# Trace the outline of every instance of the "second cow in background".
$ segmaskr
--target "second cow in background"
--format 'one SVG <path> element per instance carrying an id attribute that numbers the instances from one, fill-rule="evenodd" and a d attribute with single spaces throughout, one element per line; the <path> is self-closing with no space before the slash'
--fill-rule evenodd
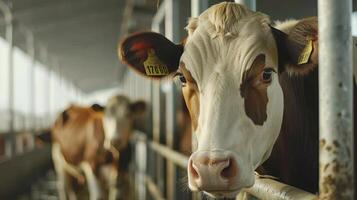
<path id="1" fill-rule="evenodd" d="M 130 139 L 132 135 L 135 128 L 143 127 L 145 121 L 146 113 L 146 103 L 142 101 L 131 102 L 127 97 L 120 95 L 109 98 L 107 103 L 105 107 L 104 122 L 104 128 L 106 136 L 105 146 L 109 147 L 114 146 L 119 152 L 119 190 L 121 194 L 126 194 L 126 199 L 131 199 L 127 195 L 131 193 L 130 181 L 128 176 L 129 164 L 132 156 L 131 150 Z"/>

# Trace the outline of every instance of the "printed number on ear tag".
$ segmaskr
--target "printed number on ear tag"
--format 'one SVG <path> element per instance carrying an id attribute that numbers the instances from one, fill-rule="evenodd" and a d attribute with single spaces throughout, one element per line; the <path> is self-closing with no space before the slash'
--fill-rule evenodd
<path id="1" fill-rule="evenodd" d="M 311 39 L 308 39 L 307 43 L 303 50 L 298 59 L 298 63 L 299 65 L 304 64 L 306 64 L 308 61 L 311 55 L 313 48 L 313 44 Z"/>
<path id="2" fill-rule="evenodd" d="M 154 50 L 153 49 L 149 49 L 148 52 L 148 56 L 146 60 L 143 62 L 146 74 L 150 76 L 157 76 L 168 75 L 169 73 L 167 66 L 163 63 L 160 60 L 156 55 Z"/>

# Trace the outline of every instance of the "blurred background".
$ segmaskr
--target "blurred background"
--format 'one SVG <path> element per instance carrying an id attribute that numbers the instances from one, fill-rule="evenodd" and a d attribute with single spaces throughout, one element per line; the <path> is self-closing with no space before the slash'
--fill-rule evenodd
<path id="1" fill-rule="evenodd" d="M 2 0 L 13 12 L 12 61 L 13 70 L 9 70 L 9 43 L 6 38 L 6 22 L 3 14 L 0 14 L 0 120 L 0 130 L 5 131 L 9 129 L 10 109 L 13 113 L 14 129 L 31 129 L 48 125 L 56 114 L 70 103 L 80 103 L 89 104 L 95 102 L 104 103 L 107 97 L 119 91 L 139 99 L 147 94 L 134 90 L 135 80 L 140 78 L 130 72 L 119 62 L 116 49 L 121 38 L 129 33 L 151 29 L 152 19 L 158 9 L 159 4 L 163 2 L 158 0 L 107 0 L 103 1 L 87 0 Z M 304 17 L 317 16 L 317 1 L 301 0 L 270 0 L 256 3 L 256 9 L 269 15 L 274 20 L 298 19 Z M 185 36 L 184 27 L 191 14 L 191 5 L 189 0 L 182 0 L 180 4 L 180 24 L 175 25 L 180 32 L 177 37 L 183 40 Z M 357 35 L 357 13 L 354 13 L 353 22 L 353 32 Z M 210 0 L 209 5 L 219 2 Z M 354 10 L 356 10 L 356 3 L 354 3 Z"/>
<path id="2" fill-rule="evenodd" d="M 173 11 L 179 16 L 170 24 L 164 23 L 160 18 L 161 6 L 167 0 L 33 0 L 0 0 L 0 134 L 0 192 L 13 183 L 1 181 L 1 173 L 16 174 L 22 176 L 21 167 L 36 162 L 40 167 L 35 166 L 27 168 L 32 176 L 25 173 L 28 178 L 18 179 L 14 185 L 13 195 L 20 198 L 17 194 L 27 193 L 22 198 L 28 198 L 29 188 L 39 187 L 44 182 L 39 177 L 43 177 L 52 166 L 48 161 L 49 155 L 49 148 L 45 152 L 36 150 L 37 146 L 35 136 L 44 130 L 49 128 L 58 114 L 71 104 L 89 105 L 96 103 L 104 105 L 109 97 L 118 94 L 123 94 L 134 100 L 139 99 L 146 101 L 152 110 L 158 109 L 162 113 L 168 112 L 170 104 L 166 98 L 172 87 L 169 83 L 154 83 L 141 77 L 130 71 L 118 60 L 117 51 L 118 43 L 127 35 L 134 32 L 153 29 L 160 32 L 165 33 L 170 25 L 174 26 L 174 35 L 170 38 L 176 42 L 181 41 L 186 35 L 184 28 L 189 17 L 195 12 L 191 0 L 182 0 L 176 3 Z M 256 10 L 268 14 L 274 20 L 297 19 L 312 16 L 317 16 L 317 0 L 268 0 L 256 2 Z M 357 0 L 353 0 L 352 32 L 357 36 Z M 161 114 L 160 133 L 166 132 L 165 114 Z M 56 195 L 43 195 L 39 194 L 32 199 L 56 199 Z M 151 138 L 154 133 L 151 132 L 153 124 L 149 121 L 146 129 Z M 205 0 L 203 4 L 208 6 L 222 1 L 214 0 Z M 27 157 L 20 157 L 27 152 L 33 152 Z M 53 180 L 45 184 L 54 184 Z M 154 97 L 156 91 L 160 96 Z M 166 141 L 166 137 L 158 140 Z"/>

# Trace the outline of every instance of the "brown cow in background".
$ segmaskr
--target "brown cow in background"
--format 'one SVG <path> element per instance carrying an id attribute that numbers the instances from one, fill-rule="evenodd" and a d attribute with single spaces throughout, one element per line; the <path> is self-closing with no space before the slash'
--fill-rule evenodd
<path id="1" fill-rule="evenodd" d="M 119 158 L 119 154 L 113 147 L 104 145 L 105 137 L 102 120 L 103 120 L 103 112 L 95 106 L 91 107 L 81 107 L 72 105 L 63 112 L 56 120 L 51 130 L 52 146 L 52 157 L 58 178 L 58 186 L 59 196 L 61 200 L 66 199 L 76 199 L 79 192 L 86 182 L 88 187 L 89 199 L 93 200 L 105 198 L 112 199 L 116 199 L 117 161 Z"/>

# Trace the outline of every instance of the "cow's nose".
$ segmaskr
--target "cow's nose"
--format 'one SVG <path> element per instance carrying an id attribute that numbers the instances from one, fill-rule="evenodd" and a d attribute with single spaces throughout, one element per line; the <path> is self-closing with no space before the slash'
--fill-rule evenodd
<path id="1" fill-rule="evenodd" d="M 197 152 L 191 156 L 189 163 L 188 169 L 189 179 L 190 185 L 198 189 L 206 191 L 214 190 L 215 191 L 228 189 L 237 175 L 238 171 L 236 162 L 231 154 L 227 152 L 213 152 L 208 151 L 204 152 Z"/>

